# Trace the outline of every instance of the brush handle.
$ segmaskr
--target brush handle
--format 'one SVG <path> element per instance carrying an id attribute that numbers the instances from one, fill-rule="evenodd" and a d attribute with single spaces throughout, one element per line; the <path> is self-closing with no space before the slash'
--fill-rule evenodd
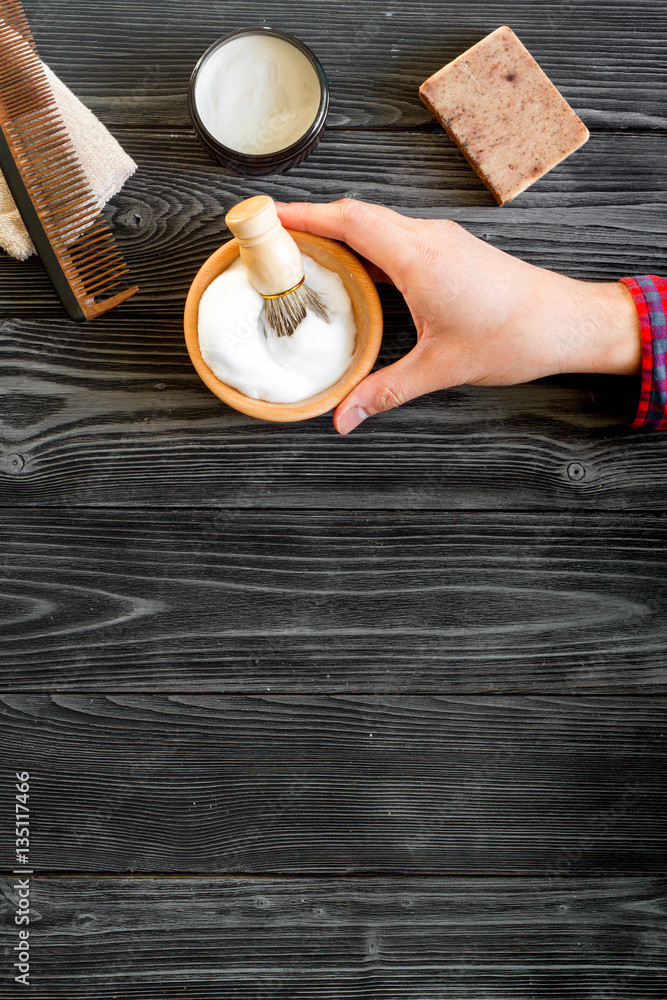
<path id="1" fill-rule="evenodd" d="M 225 220 L 228 227 L 238 241 L 241 258 L 251 284 L 263 296 L 280 295 L 292 289 L 302 281 L 304 274 L 301 254 L 294 240 L 283 227 L 278 217 L 274 201 L 269 196 L 257 196 L 238 203 L 227 214 Z"/>

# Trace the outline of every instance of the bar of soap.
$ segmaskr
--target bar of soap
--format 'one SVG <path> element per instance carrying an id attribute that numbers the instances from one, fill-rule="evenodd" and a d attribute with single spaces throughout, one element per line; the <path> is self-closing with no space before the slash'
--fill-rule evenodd
<path id="1" fill-rule="evenodd" d="M 503 25 L 473 46 L 424 82 L 420 88 L 420 98 L 459 147 L 501 206 L 510 201 L 586 142 L 589 136 L 588 130 L 511 29 Z"/>

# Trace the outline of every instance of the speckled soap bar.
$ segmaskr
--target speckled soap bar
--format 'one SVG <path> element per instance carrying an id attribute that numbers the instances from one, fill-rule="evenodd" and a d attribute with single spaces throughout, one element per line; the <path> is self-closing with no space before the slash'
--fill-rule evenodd
<path id="1" fill-rule="evenodd" d="M 510 201 L 586 142 L 589 136 L 588 130 L 511 29 L 503 25 L 430 77 L 420 88 L 421 99 L 459 147 L 501 206 Z"/>

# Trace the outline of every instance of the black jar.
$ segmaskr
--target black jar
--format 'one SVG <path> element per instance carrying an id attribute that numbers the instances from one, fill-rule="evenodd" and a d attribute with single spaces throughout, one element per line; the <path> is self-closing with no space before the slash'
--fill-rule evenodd
<path id="1" fill-rule="evenodd" d="M 316 147 L 325 129 L 329 105 L 329 87 L 325 73 L 319 61 L 310 49 L 295 37 L 277 29 L 262 27 L 240 29 L 221 37 L 206 50 L 197 63 L 191 75 L 188 96 L 188 108 L 193 125 L 202 144 L 217 161 L 243 174 L 262 175 L 284 171 L 303 161 Z M 227 147 L 211 134 L 201 120 L 196 104 L 195 93 L 198 75 L 205 62 L 222 46 L 239 37 L 253 35 L 272 35 L 296 47 L 307 59 L 313 67 L 320 85 L 320 102 L 315 118 L 306 132 L 291 145 L 273 152 L 257 154 L 246 153 Z"/>

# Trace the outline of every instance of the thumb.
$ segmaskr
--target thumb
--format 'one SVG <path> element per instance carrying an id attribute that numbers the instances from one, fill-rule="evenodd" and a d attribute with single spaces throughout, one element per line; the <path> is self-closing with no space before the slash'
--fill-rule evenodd
<path id="1" fill-rule="evenodd" d="M 405 402 L 439 387 L 435 384 L 429 384 L 434 373 L 425 364 L 419 344 L 397 362 L 367 376 L 335 409 L 333 417 L 336 430 L 342 434 L 347 434 L 356 428 L 367 417 L 399 406 Z"/>

